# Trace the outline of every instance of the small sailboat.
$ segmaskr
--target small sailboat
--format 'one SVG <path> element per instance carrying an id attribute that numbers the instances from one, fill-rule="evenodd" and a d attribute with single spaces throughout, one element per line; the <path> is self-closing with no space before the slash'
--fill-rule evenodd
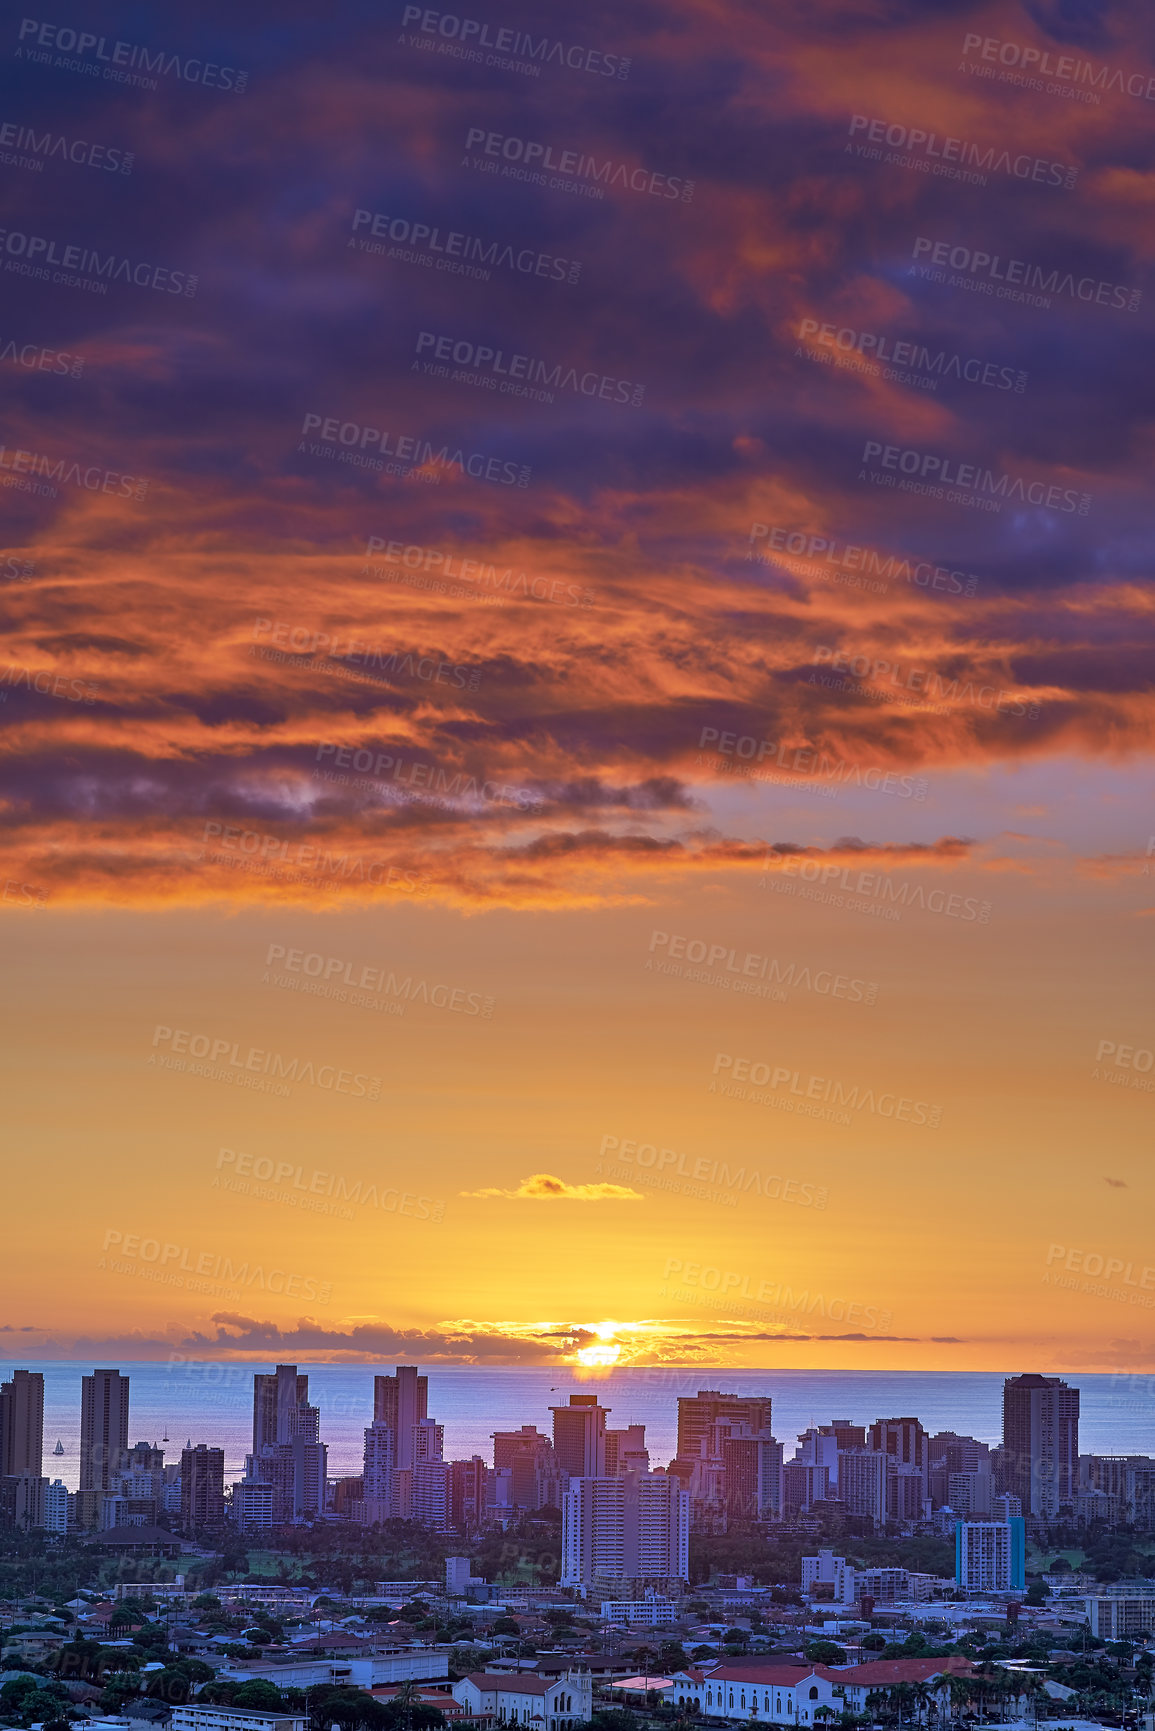
<path id="1" fill-rule="evenodd" d="M 61 1439 L 58 1438 L 53 1452 L 54 1456 L 62 1456 L 66 1453 Z"/>

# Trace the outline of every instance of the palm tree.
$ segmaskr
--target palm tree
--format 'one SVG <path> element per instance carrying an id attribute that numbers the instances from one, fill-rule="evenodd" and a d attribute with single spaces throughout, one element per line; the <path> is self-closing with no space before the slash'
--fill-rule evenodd
<path id="1" fill-rule="evenodd" d="M 924 1721 L 931 1703 L 932 1693 L 930 1685 L 925 1681 L 917 1681 L 911 1685 L 911 1698 L 915 1708 L 916 1721 L 920 1726 Z"/>
<path id="2" fill-rule="evenodd" d="M 903 1723 L 903 1711 L 912 1701 L 914 1697 L 914 1688 L 909 1682 L 902 1681 L 895 1686 L 892 1692 L 899 1726 Z"/>
<path id="3" fill-rule="evenodd" d="M 973 1694 L 971 1682 L 968 1677 L 952 1673 L 947 1677 L 948 1711 L 950 1720 L 953 1724 L 958 1720 L 962 1708 L 971 1702 Z"/>
<path id="4" fill-rule="evenodd" d="M 417 1685 L 412 1681 L 406 1681 L 401 1684 L 394 1699 L 394 1705 L 399 1709 L 403 1731 L 413 1731 L 413 1707 L 417 1698 Z"/>
<path id="5" fill-rule="evenodd" d="M 864 1701 L 864 1710 L 872 1720 L 878 1718 L 890 1705 L 889 1695 L 886 1690 L 874 1689 L 867 1692 Z"/>

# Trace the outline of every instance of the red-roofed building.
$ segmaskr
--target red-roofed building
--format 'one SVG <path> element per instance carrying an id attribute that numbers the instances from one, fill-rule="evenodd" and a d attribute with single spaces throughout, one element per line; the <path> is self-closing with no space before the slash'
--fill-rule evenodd
<path id="1" fill-rule="evenodd" d="M 951 1675 L 973 1675 L 974 1665 L 961 1657 L 879 1661 L 847 1667 L 816 1665 L 707 1665 L 676 1673 L 664 1696 L 667 1704 L 692 1706 L 706 1718 L 756 1720 L 812 1725 L 846 1709 L 861 1713 L 869 1693 L 890 1691 L 904 1683 L 925 1683 L 945 1701 L 947 1680 Z"/>
<path id="2" fill-rule="evenodd" d="M 536 1731 L 570 1731 L 571 1727 L 588 1722 L 592 1715 L 592 1680 L 587 1672 L 569 1672 L 553 1678 L 523 1674 L 479 1673 L 468 1674 L 452 1686 L 453 1698 L 464 1708 L 469 1719 L 482 1724 L 532 1727 Z"/>

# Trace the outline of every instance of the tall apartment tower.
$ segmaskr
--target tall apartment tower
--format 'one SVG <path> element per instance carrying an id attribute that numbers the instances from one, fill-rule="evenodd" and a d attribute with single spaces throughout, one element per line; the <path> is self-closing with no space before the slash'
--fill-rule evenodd
<path id="1" fill-rule="evenodd" d="M 201 1443 L 194 1448 L 185 1447 L 181 1456 L 181 1521 L 187 1533 L 222 1525 L 224 1518 L 224 1451 Z"/>
<path id="2" fill-rule="evenodd" d="M 254 1374 L 253 1453 L 258 1458 L 263 1450 L 292 1440 L 295 1411 L 308 1400 L 308 1376 L 298 1373 L 296 1365 L 280 1364 L 274 1374 Z"/>
<path id="3" fill-rule="evenodd" d="M 1070 1503 L 1075 1495 L 1078 1467 L 1079 1390 L 1068 1386 L 1061 1378 L 1027 1374 L 1005 1380 L 1003 1402 L 1003 1446 L 1001 1458 L 1002 1490 L 1020 1498 L 1023 1515 L 1045 1520 L 1054 1519 L 1062 1505 Z"/>
<path id="4" fill-rule="evenodd" d="M 732 1433 L 720 1439 L 723 1466 L 722 1489 L 727 1519 L 732 1522 L 777 1520 L 782 1514 L 782 1444 L 770 1436 L 741 1436 Z"/>
<path id="5" fill-rule="evenodd" d="M 980 1593 L 997 1593 L 1023 1590 L 1026 1584 L 1025 1567 L 1026 1551 L 1024 1519 L 1014 1518 L 1005 1521 L 959 1521 L 956 1525 L 956 1584 L 965 1591 Z"/>
<path id="6" fill-rule="evenodd" d="M 390 1519 L 393 1491 L 395 1437 L 392 1426 L 383 1421 L 376 1421 L 364 1429 L 362 1504 L 363 1508 L 362 1519 L 367 1526 Z"/>
<path id="7" fill-rule="evenodd" d="M 648 1472 L 650 1463 L 648 1450 L 646 1446 L 644 1424 L 635 1423 L 618 1430 L 607 1429 L 605 1433 L 605 1471 L 608 1476 L 617 1476 L 625 1471 Z"/>
<path id="8" fill-rule="evenodd" d="M 867 1441 L 871 1450 L 887 1454 L 888 1518 L 901 1523 L 918 1522 L 926 1514 L 930 1496 L 930 1438 L 920 1421 L 912 1416 L 878 1420 L 868 1428 Z"/>
<path id="9" fill-rule="evenodd" d="M 568 1405 L 551 1407 L 553 1418 L 553 1444 L 556 1463 L 562 1478 L 599 1478 L 606 1474 L 606 1420 L 609 1410 L 601 1407 L 596 1396 L 570 1395 Z"/>
<path id="10" fill-rule="evenodd" d="M 387 1423 L 393 1430 L 395 1441 L 395 1470 L 410 1469 L 414 1463 L 414 1429 L 428 1417 L 428 1376 L 418 1374 L 418 1366 L 398 1365 L 394 1376 L 382 1375 L 374 1377 L 374 1423 Z"/>
<path id="11" fill-rule="evenodd" d="M 712 1425 L 719 1419 L 732 1420 L 743 1426 L 749 1434 L 772 1435 L 772 1402 L 769 1396 L 740 1396 L 713 1390 L 699 1390 L 696 1395 L 678 1398 L 677 1456 L 681 1459 L 697 1460 L 702 1452 L 702 1445 L 709 1442 Z"/>
<path id="12" fill-rule="evenodd" d="M 104 1493 L 111 1488 L 120 1465 L 121 1453 L 127 1448 L 129 1409 L 129 1379 L 116 1369 L 98 1368 L 82 1379 L 79 1491 Z"/>
<path id="13" fill-rule="evenodd" d="M 688 1580 L 689 1495 L 670 1474 L 626 1473 L 616 1477 L 573 1477 L 563 1498 L 562 1585 L 587 1590 L 601 1588 L 638 1594 L 648 1585 L 666 1590 L 669 1583 Z"/>
<path id="14" fill-rule="evenodd" d="M 42 1477 L 44 1382 L 42 1373 L 15 1369 L 10 1380 L 0 1384 L 0 1476 Z"/>

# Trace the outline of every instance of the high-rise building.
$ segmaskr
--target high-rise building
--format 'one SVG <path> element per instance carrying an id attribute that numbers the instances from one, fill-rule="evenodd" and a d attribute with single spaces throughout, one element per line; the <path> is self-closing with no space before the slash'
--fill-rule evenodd
<path id="1" fill-rule="evenodd" d="M 414 1429 L 428 1417 L 428 1377 L 418 1374 L 418 1366 L 398 1365 L 394 1376 L 379 1375 L 374 1378 L 374 1421 L 387 1423 L 392 1427 L 395 1439 L 395 1469 L 410 1469 L 414 1462 Z"/>
<path id="2" fill-rule="evenodd" d="M 326 1512 L 327 1450 L 319 1435 L 319 1408 L 308 1402 L 308 1377 L 291 1364 L 281 1364 L 272 1375 L 254 1376 L 254 1448 L 248 1482 L 268 1484 L 273 1524 L 278 1525 L 318 1519 Z M 259 1514 L 264 1500 L 246 1490 L 240 1500 Z"/>
<path id="3" fill-rule="evenodd" d="M 395 1463 L 393 1426 L 385 1421 L 376 1421 L 364 1429 L 362 1516 L 365 1525 L 376 1525 L 390 1518 L 393 1493 L 393 1479 Z"/>
<path id="4" fill-rule="evenodd" d="M 16 1368 L 8 1381 L 0 1383 L 0 1476 L 20 1475 L 40 1478 L 43 1468 L 43 1428 L 44 1374 Z"/>
<path id="5" fill-rule="evenodd" d="M 1003 1436 L 1000 1490 L 1020 1497 L 1023 1515 L 1052 1521 L 1064 1506 L 1072 1504 L 1077 1489 L 1079 1392 L 1057 1377 L 1028 1374 L 1004 1381 Z"/>
<path id="6" fill-rule="evenodd" d="M 42 1524 L 45 1530 L 58 1534 L 66 1534 L 68 1529 L 68 1517 L 69 1495 L 67 1488 L 59 1478 L 49 1483 L 45 1481 L 42 1498 Z"/>
<path id="7" fill-rule="evenodd" d="M 574 1476 L 563 1499 L 562 1585 L 587 1590 L 628 1586 L 635 1593 L 651 1586 L 663 1591 L 669 1583 L 688 1580 L 689 1496 L 675 1477 L 660 1473 L 626 1473 L 616 1478 Z"/>
<path id="8" fill-rule="evenodd" d="M 411 1471 L 411 1505 L 410 1518 L 432 1531 L 446 1532 L 450 1526 L 451 1472 L 449 1464 L 439 1458 L 417 1459 Z"/>
<path id="9" fill-rule="evenodd" d="M 736 1435 L 732 1432 L 721 1441 L 723 1470 L 722 1493 L 728 1523 L 747 1521 L 763 1522 L 778 1519 L 782 1512 L 782 1445 L 773 1437 Z"/>
<path id="10" fill-rule="evenodd" d="M 1025 1522 L 1020 1518 L 1005 1521 L 959 1521 L 956 1525 L 956 1582 L 959 1587 L 972 1592 L 999 1593 L 1025 1589 Z"/>
<path id="11" fill-rule="evenodd" d="M 251 1454 L 246 1457 L 244 1478 L 234 1484 L 231 1495 L 231 1509 L 233 1521 L 242 1533 L 268 1530 L 274 1525 L 273 1510 L 273 1485 L 267 1478 L 261 1477 L 261 1468 L 255 1457 Z"/>
<path id="12" fill-rule="evenodd" d="M 905 1524 L 921 1521 L 930 1511 L 929 1475 L 930 1471 L 929 1437 L 918 1418 L 901 1417 L 879 1420 L 869 1427 L 867 1439 L 870 1448 L 888 1456 L 887 1515 L 890 1520 Z"/>
<path id="13" fill-rule="evenodd" d="M 263 1450 L 289 1441 L 293 1433 L 293 1417 L 297 1408 L 308 1401 L 308 1378 L 306 1374 L 299 1374 L 295 1365 L 280 1364 L 274 1374 L 254 1374 L 253 1455 L 259 1458 Z"/>
<path id="14" fill-rule="evenodd" d="M 870 1520 L 878 1530 L 885 1526 L 888 1516 L 888 1457 L 883 1451 L 864 1448 L 841 1449 L 838 1456 L 838 1498 L 849 1515 Z"/>
<path id="15" fill-rule="evenodd" d="M 570 1394 L 568 1405 L 551 1407 L 553 1418 L 553 1447 L 558 1469 L 564 1480 L 573 1477 L 599 1477 L 605 1474 L 605 1440 L 607 1409 L 601 1407 L 596 1396 Z"/>
<path id="16" fill-rule="evenodd" d="M 181 1522 L 187 1533 L 220 1526 L 224 1519 L 224 1451 L 201 1443 L 192 1448 L 184 1448 L 181 1458 Z"/>
<path id="17" fill-rule="evenodd" d="M 563 1485 L 551 1439 L 538 1431 L 536 1425 L 523 1425 L 519 1430 L 493 1433 L 494 1471 L 508 1473 L 509 1507 L 535 1511 L 546 1506 L 560 1506 L 560 1496 L 568 1480 Z"/>
<path id="18" fill-rule="evenodd" d="M 108 1484 L 99 1501 L 99 1525 L 104 1528 L 153 1525 L 163 1504 L 164 1468 L 164 1451 L 143 1440 L 132 1447 L 120 1450 L 114 1466 L 108 1476 Z"/>
<path id="19" fill-rule="evenodd" d="M 1086 1491 L 1103 1493 L 1115 1500 L 1120 1510 L 1120 1520 L 1144 1532 L 1155 1531 L 1155 1460 L 1144 1456 L 1111 1457 L 1081 1454 L 1079 1461 L 1080 1482 Z"/>
<path id="20" fill-rule="evenodd" d="M 44 1494 L 48 1483 L 42 1476 L 44 1379 L 41 1373 L 16 1368 L 8 1381 L 0 1383 L 0 1519 L 6 1524 L 24 1528 L 43 1527 Z"/>
<path id="21" fill-rule="evenodd" d="M 289 1443 L 278 1445 L 272 1461 L 273 1515 L 275 1524 L 300 1523 L 319 1519 L 325 1514 L 327 1481 L 327 1446 L 314 1436 L 297 1433 Z"/>
<path id="22" fill-rule="evenodd" d="M 648 1450 L 645 1443 L 645 1424 L 633 1424 L 620 1430 L 607 1429 L 605 1433 L 605 1472 L 607 1476 L 616 1476 L 625 1471 L 648 1472 L 650 1466 Z"/>
<path id="23" fill-rule="evenodd" d="M 486 1526 L 490 1484 L 493 1473 L 481 1456 L 475 1455 L 467 1459 L 450 1462 L 449 1497 L 450 1501 L 449 1514 L 450 1524 L 454 1531 L 464 1534 L 476 1533 Z"/>
<path id="24" fill-rule="evenodd" d="M 994 1486 L 990 1447 L 976 1438 L 943 1431 L 930 1439 L 930 1492 L 934 1507 L 948 1506 L 957 1516 L 989 1519 Z"/>
<path id="25" fill-rule="evenodd" d="M 98 1368 L 82 1379 L 79 1489 L 81 1493 L 93 1492 L 99 1495 L 110 1491 L 122 1454 L 127 1447 L 129 1411 L 129 1379 L 116 1369 Z M 94 1518 L 97 1511 L 95 1506 L 86 1511 L 89 1519 Z"/>
<path id="26" fill-rule="evenodd" d="M 772 1433 L 772 1405 L 770 1396 L 740 1396 L 713 1390 L 699 1390 L 696 1395 L 678 1398 L 677 1455 L 682 1460 L 696 1460 L 702 1455 L 703 1445 L 709 1442 L 710 1427 L 719 1419 L 728 1419 L 745 1426 L 749 1434 Z"/>

